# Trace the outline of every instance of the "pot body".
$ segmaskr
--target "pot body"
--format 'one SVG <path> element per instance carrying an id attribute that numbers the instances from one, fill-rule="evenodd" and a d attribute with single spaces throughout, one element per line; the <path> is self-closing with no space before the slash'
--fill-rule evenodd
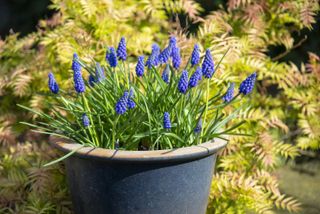
<path id="1" fill-rule="evenodd" d="M 68 181 L 71 192 L 74 209 L 76 214 L 181 214 L 200 214 L 205 213 L 207 205 L 211 182 L 216 158 L 216 153 L 206 157 L 188 162 L 158 163 L 116 163 L 85 159 L 73 156 L 65 160 L 66 165 Z"/>
<path id="2" fill-rule="evenodd" d="M 69 158 L 65 159 L 66 171 L 74 208 L 76 214 L 204 214 L 206 211 L 211 182 L 218 151 L 226 146 L 227 142 L 223 141 L 213 141 L 189 147 L 169 150 L 147 151 L 129 151 L 111 150 L 99 148 L 85 147 L 81 148 L 81 145 L 71 142 L 67 142 L 58 138 L 50 137 L 50 143 L 64 153 L 74 152 Z"/>

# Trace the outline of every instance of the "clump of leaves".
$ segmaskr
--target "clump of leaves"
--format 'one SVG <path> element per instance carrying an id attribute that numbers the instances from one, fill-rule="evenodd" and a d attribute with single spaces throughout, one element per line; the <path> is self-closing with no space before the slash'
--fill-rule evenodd
<path id="1" fill-rule="evenodd" d="M 116 52 L 111 46 L 107 51 L 106 58 L 109 64 L 105 65 L 92 61 L 91 65 L 79 60 L 78 55 L 74 54 L 72 66 L 75 93 L 62 91 L 58 85 L 52 73 L 49 73 L 49 88 L 57 102 L 51 103 L 52 114 L 47 114 L 22 106 L 37 115 L 46 122 L 41 122 L 37 125 L 26 123 L 33 127 L 40 128 L 40 132 L 64 137 L 86 146 L 114 149 L 137 150 L 142 146 L 147 150 L 169 149 L 192 146 L 218 138 L 224 139 L 228 135 L 237 135 L 233 130 L 243 124 L 242 120 L 226 129 L 225 125 L 235 118 L 241 109 L 240 107 L 229 114 L 222 113 L 223 109 L 227 107 L 234 102 L 240 102 L 241 95 L 248 95 L 253 89 L 256 77 L 256 72 L 242 82 L 236 96 L 234 96 L 234 84 L 231 84 L 228 90 L 222 88 L 214 95 L 210 97 L 210 87 L 215 87 L 210 79 L 219 68 L 219 62 L 215 67 L 210 51 L 206 51 L 201 67 L 200 66 L 200 51 L 196 48 L 183 70 L 181 65 L 180 50 L 175 37 L 171 37 L 168 46 L 161 51 L 155 44 L 153 50 L 145 64 L 141 55 L 136 66 L 136 74 L 134 74 L 126 62 L 127 57 L 126 42 L 124 38 L 121 39 Z M 82 66 L 89 74 L 88 81 L 84 81 L 82 74 Z M 61 111 L 65 112 L 67 116 L 60 114 Z"/>

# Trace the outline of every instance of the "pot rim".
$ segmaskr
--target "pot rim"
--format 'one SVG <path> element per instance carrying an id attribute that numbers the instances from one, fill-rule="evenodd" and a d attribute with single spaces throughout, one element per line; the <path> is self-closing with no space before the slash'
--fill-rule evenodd
<path id="1" fill-rule="evenodd" d="M 143 162 L 147 163 L 164 162 L 190 161 L 191 160 L 200 159 L 211 155 L 216 153 L 227 145 L 228 142 L 224 140 L 218 138 L 201 144 L 192 146 L 173 149 L 163 150 L 141 151 L 115 150 L 102 148 L 84 147 L 80 148 L 82 145 L 74 142 L 70 140 L 59 137 L 54 136 L 50 136 L 49 143 L 62 152 L 67 153 L 77 150 L 72 155 L 82 158 L 99 160 L 117 162 Z"/>

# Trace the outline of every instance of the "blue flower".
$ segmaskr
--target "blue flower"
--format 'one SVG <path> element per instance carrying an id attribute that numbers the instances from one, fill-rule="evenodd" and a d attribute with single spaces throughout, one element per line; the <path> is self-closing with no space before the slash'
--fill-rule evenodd
<path id="1" fill-rule="evenodd" d="M 83 93 L 85 90 L 85 85 L 84 81 L 82 77 L 81 70 L 81 66 L 77 60 L 78 60 L 78 58 L 77 54 L 74 54 L 74 56 L 72 66 L 73 71 L 74 87 L 77 93 Z"/>
<path id="2" fill-rule="evenodd" d="M 136 72 L 136 75 L 139 77 L 143 76 L 144 72 L 144 56 L 139 56 L 138 59 L 137 65 L 136 66 L 136 70 L 135 68 Z"/>
<path id="3" fill-rule="evenodd" d="M 129 93 L 127 92 L 125 92 L 123 96 L 119 99 L 117 103 L 116 102 L 115 110 L 118 115 L 122 115 L 123 114 L 127 111 L 128 101 Z"/>
<path id="4" fill-rule="evenodd" d="M 80 73 L 81 69 L 81 66 L 79 62 L 78 61 L 79 58 L 77 54 L 75 52 L 73 55 L 72 70 L 75 71 L 79 71 Z"/>
<path id="5" fill-rule="evenodd" d="M 57 94 L 58 94 L 59 90 L 59 87 L 56 81 L 52 72 L 51 71 L 48 75 L 48 86 L 52 93 Z"/>
<path id="6" fill-rule="evenodd" d="M 134 96 L 134 92 L 132 88 L 131 88 L 129 92 L 129 95 L 127 105 L 128 109 L 132 109 L 135 108 L 136 104 L 131 98 L 135 97 Z"/>
<path id="7" fill-rule="evenodd" d="M 241 93 L 245 95 L 246 95 L 252 92 L 252 90 L 253 90 L 256 79 L 256 72 L 255 72 L 252 74 L 243 81 L 240 85 L 239 89 L 239 93 Z"/>
<path id="8" fill-rule="evenodd" d="M 223 97 L 223 99 L 222 97 L 223 101 L 227 103 L 231 101 L 233 97 L 234 93 L 234 88 L 235 84 L 233 83 L 231 83 L 226 93 Z"/>
<path id="9" fill-rule="evenodd" d="M 184 69 L 180 77 L 178 84 L 178 89 L 181 93 L 185 94 L 187 92 L 188 86 L 188 72 L 185 70 Z"/>
<path id="10" fill-rule="evenodd" d="M 202 119 L 200 118 L 194 130 L 195 133 L 200 133 L 202 129 Z"/>
<path id="11" fill-rule="evenodd" d="M 90 125 L 90 121 L 87 115 L 84 113 L 82 116 L 82 123 L 84 127 L 88 127 Z"/>
<path id="12" fill-rule="evenodd" d="M 169 45 L 168 47 L 167 47 L 160 53 L 159 58 L 160 63 L 164 64 L 167 63 L 171 55 L 171 49 Z"/>
<path id="13" fill-rule="evenodd" d="M 154 67 L 158 66 L 159 62 L 160 47 L 156 44 L 153 44 L 152 46 L 152 50 L 151 54 L 147 60 L 146 62 L 146 66 L 150 69 L 153 65 Z"/>
<path id="14" fill-rule="evenodd" d="M 89 76 L 88 82 L 91 87 L 94 87 L 94 85 L 96 82 L 96 81 L 93 75 L 91 73 Z"/>
<path id="15" fill-rule="evenodd" d="M 132 99 L 128 99 L 127 105 L 128 109 L 132 109 L 135 108 L 136 104 Z"/>
<path id="16" fill-rule="evenodd" d="M 193 66 L 199 63 L 200 59 L 200 55 L 199 48 L 198 44 L 195 44 L 194 47 L 191 57 L 191 65 Z"/>
<path id="17" fill-rule="evenodd" d="M 116 67 L 118 62 L 117 61 L 117 55 L 116 57 L 115 49 L 112 47 L 110 47 L 107 52 L 106 57 L 106 59 L 111 67 Z"/>
<path id="18" fill-rule="evenodd" d="M 170 80 L 169 75 L 170 77 L 170 68 L 169 64 L 166 64 L 166 66 L 162 74 L 162 78 L 165 83 L 169 84 Z"/>
<path id="19" fill-rule="evenodd" d="M 179 68 L 181 63 L 180 48 L 176 47 L 175 46 L 172 50 L 172 63 L 174 68 L 177 69 Z"/>
<path id="20" fill-rule="evenodd" d="M 173 126 L 171 126 L 170 115 L 168 112 L 164 112 L 163 121 L 163 125 L 164 129 L 169 129 Z"/>
<path id="21" fill-rule="evenodd" d="M 202 68 L 202 73 L 204 77 L 209 79 L 210 78 L 212 77 L 215 71 L 214 68 L 214 63 L 209 49 L 207 49 L 205 55 L 205 57 L 203 61 Z"/>
<path id="22" fill-rule="evenodd" d="M 122 37 L 119 43 L 117 50 L 117 55 L 119 59 L 120 60 L 125 61 L 127 57 L 126 42 L 124 37 Z"/>
<path id="23" fill-rule="evenodd" d="M 176 47 L 177 47 L 177 42 L 175 37 L 173 36 L 171 36 L 169 40 L 169 47 L 172 49 Z"/>
<path id="24" fill-rule="evenodd" d="M 190 87 L 188 88 L 192 88 L 198 85 L 198 82 L 202 79 L 202 75 L 200 67 L 198 67 L 195 72 L 191 75 L 188 86 Z"/>

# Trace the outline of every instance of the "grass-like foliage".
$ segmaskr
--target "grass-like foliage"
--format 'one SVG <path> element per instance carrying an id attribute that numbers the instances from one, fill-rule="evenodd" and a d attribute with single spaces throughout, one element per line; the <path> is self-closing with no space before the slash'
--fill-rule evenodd
<path id="1" fill-rule="evenodd" d="M 228 122 L 237 116 L 239 112 L 246 104 L 242 105 L 227 116 L 222 110 L 227 106 L 235 102 L 240 102 L 241 94 L 246 95 L 252 91 L 256 77 L 255 73 L 242 82 L 238 93 L 234 97 L 234 84 L 230 83 L 228 88 L 222 88 L 215 94 L 210 93 L 210 88 L 215 87 L 211 78 L 219 67 L 221 60 L 215 66 L 210 51 L 206 51 L 200 68 L 200 54 L 197 44 L 193 53 L 184 69 L 179 68 L 181 64 L 180 51 L 175 38 L 171 37 L 168 45 L 161 52 L 157 45 L 153 45 L 153 50 L 145 63 L 143 55 L 139 57 L 134 73 L 126 61 L 127 57 L 125 39 L 122 38 L 116 51 L 113 47 L 108 48 L 106 55 L 106 62 L 104 66 L 94 61 L 90 63 L 85 63 L 74 53 L 72 66 L 75 91 L 67 92 L 60 89 L 51 72 L 49 76 L 48 85 L 56 102 L 51 103 L 52 113 L 48 114 L 36 111 L 27 107 L 22 107 L 40 116 L 44 120 L 35 124 L 25 123 L 35 128 L 40 132 L 67 138 L 85 146 L 98 147 L 112 149 L 137 150 L 153 150 L 179 148 L 198 144 L 227 136 L 236 134 L 235 129 L 241 125 L 243 121 L 234 124 L 225 129 Z M 89 77 L 87 81 L 83 79 L 82 70 L 87 70 Z"/>

